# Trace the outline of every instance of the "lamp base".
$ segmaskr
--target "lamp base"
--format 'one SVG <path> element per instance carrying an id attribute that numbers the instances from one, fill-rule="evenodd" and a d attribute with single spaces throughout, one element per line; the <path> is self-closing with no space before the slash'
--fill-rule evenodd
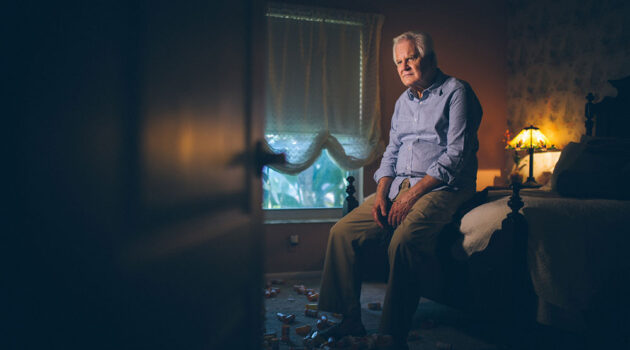
<path id="1" fill-rule="evenodd" d="M 537 183 L 533 177 L 528 177 L 527 181 L 522 184 L 521 187 L 524 188 L 537 188 L 542 187 L 542 184 Z"/>

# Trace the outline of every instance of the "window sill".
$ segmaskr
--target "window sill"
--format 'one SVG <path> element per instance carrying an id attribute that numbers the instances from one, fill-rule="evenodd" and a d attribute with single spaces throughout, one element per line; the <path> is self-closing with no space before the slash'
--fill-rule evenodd
<path id="1" fill-rule="evenodd" d="M 286 219 L 266 220 L 265 219 L 264 224 L 274 224 L 272 225 L 281 224 L 298 224 L 321 223 L 335 223 L 341 218 L 330 218 L 326 219 Z"/>
<path id="2" fill-rule="evenodd" d="M 343 215 L 343 208 L 312 208 L 310 209 L 281 209 L 263 210 L 264 214 L 264 224 L 283 224 L 306 223 L 329 223 L 338 221 Z"/>

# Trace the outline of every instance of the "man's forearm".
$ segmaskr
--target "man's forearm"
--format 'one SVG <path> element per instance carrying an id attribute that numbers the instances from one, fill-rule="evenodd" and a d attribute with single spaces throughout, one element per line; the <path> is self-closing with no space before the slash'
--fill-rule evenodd
<path id="1" fill-rule="evenodd" d="M 376 195 L 382 198 L 388 198 L 389 191 L 394 178 L 386 176 L 384 177 L 380 178 L 377 186 Z"/>
<path id="2" fill-rule="evenodd" d="M 443 182 L 427 174 L 417 183 L 409 189 L 408 193 L 413 202 L 417 201 L 421 197 L 425 194 L 430 192 L 435 188 L 443 184 Z"/>

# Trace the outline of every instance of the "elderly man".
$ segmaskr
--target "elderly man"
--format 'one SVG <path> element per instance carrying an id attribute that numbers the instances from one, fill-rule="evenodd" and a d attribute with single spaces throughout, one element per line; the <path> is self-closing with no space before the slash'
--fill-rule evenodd
<path id="1" fill-rule="evenodd" d="M 444 74 L 438 67 L 431 37 L 425 33 L 406 32 L 393 40 L 394 61 L 401 81 L 407 88 L 397 100 L 391 124 L 389 143 L 374 178 L 378 185 L 376 193 L 366 198 L 363 204 L 344 217 L 331 229 L 324 266 L 319 305 L 320 310 L 344 314 L 343 322 L 323 333 L 325 337 L 359 336 L 365 334 L 360 312 L 361 266 L 359 258 L 367 242 L 378 240 L 388 242 L 389 275 L 379 331 L 392 336 L 395 346 L 404 349 L 412 318 L 418 305 L 422 280 L 421 268 L 435 253 L 438 235 L 462 203 L 471 198 L 475 191 L 477 164 L 476 153 L 478 149 L 477 131 L 481 120 L 482 110 L 476 95 L 467 83 Z"/>

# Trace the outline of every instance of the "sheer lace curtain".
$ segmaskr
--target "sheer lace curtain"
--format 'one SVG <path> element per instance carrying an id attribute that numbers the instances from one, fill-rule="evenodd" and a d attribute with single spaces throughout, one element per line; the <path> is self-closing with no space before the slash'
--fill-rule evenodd
<path id="1" fill-rule="evenodd" d="M 287 164 L 271 167 L 279 172 L 295 174 L 309 168 L 325 148 L 337 164 L 344 169 L 356 169 L 375 160 L 383 149 L 380 139 L 380 108 L 378 71 L 380 39 L 383 17 L 379 15 L 352 13 L 341 11 L 272 4 L 268 6 L 267 17 L 268 61 L 266 99 L 266 115 L 265 138 L 268 146 L 273 152 L 286 154 Z"/>

